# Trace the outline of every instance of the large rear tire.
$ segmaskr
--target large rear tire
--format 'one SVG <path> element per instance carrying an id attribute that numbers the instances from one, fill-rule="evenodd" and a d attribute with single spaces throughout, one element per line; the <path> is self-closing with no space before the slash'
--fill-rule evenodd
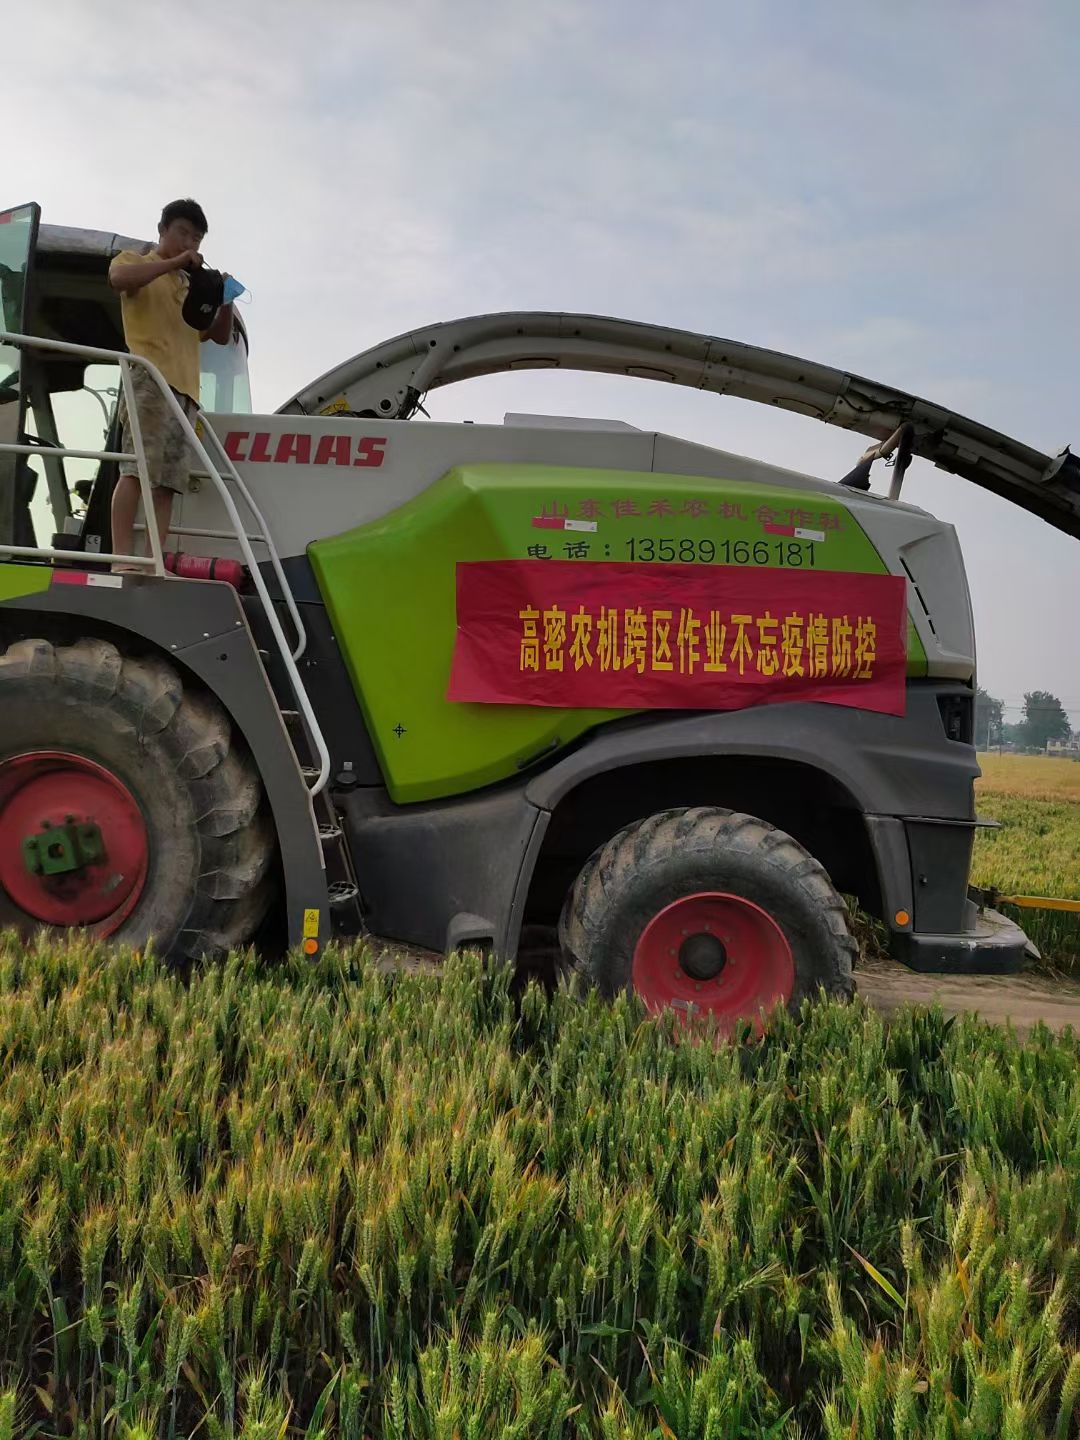
<path id="1" fill-rule="evenodd" d="M 790 836 L 755 817 L 711 807 L 664 811 L 623 829 L 589 858 L 567 898 L 559 924 L 560 945 L 565 959 L 606 996 L 633 990 L 654 1012 L 671 1006 L 686 1017 L 694 1013 L 712 1015 L 723 1028 L 745 1018 L 760 1028 L 761 1013 L 781 1001 L 793 1011 L 817 992 L 849 999 L 853 991 L 852 966 L 858 949 L 849 930 L 845 905 L 821 864 Z"/>
<path id="2" fill-rule="evenodd" d="M 247 749 L 234 737 L 228 716 L 212 697 L 184 683 L 178 671 L 157 656 L 128 656 L 106 640 L 87 638 L 59 647 L 43 639 L 20 640 L 0 655 L 0 923 L 24 932 L 78 928 L 138 947 L 153 941 L 158 953 L 174 961 L 220 954 L 250 939 L 271 900 L 275 838 L 258 772 Z M 78 852 L 60 873 L 43 874 L 33 856 L 51 827 L 66 827 L 67 835 L 89 835 L 90 849 Z"/>

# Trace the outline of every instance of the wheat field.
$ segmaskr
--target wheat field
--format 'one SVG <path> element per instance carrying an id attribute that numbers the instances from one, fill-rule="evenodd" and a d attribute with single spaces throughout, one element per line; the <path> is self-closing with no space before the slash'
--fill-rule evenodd
<path id="1" fill-rule="evenodd" d="M 972 873 L 975 884 L 997 887 L 1002 893 L 1080 899 L 1080 762 L 1035 756 L 989 754 L 978 757 L 984 773 L 976 788 L 979 814 L 1000 821 L 1000 831 L 981 831 L 976 840 Z M 1004 906 L 1005 911 L 1020 923 L 1043 952 L 1044 961 L 1052 968 L 1080 973 L 1080 916 Z"/>
<path id="2" fill-rule="evenodd" d="M 117 1440 L 765 1440 L 1066 1439 L 1077 1434 L 1080 1174 L 1080 1039 L 1036 1030 L 1028 1043 L 971 1019 L 908 1011 L 886 1024 L 863 1004 L 813 1006 L 800 1023 L 779 1015 L 761 1040 L 715 1046 L 645 1018 L 635 1003 L 531 988 L 516 1002 L 507 981 L 467 957 L 451 962 L 444 977 L 380 973 L 361 950 L 271 968 L 248 954 L 180 979 L 153 958 L 78 946 L 26 950 L 8 939 L 0 956 L 0 1435 Z"/>
<path id="3" fill-rule="evenodd" d="M 1037 799 L 1080 803 L 1080 762 L 1062 758 L 991 752 L 978 755 L 983 777 L 977 782 L 977 789 L 984 793 L 1002 793 Z"/>
<path id="4" fill-rule="evenodd" d="M 861 1001 L 775 1016 L 762 1039 L 715 1045 L 646 1018 L 633 1000 L 609 1004 L 569 988 L 515 994 L 509 978 L 463 956 L 438 977 L 383 971 L 363 948 L 273 966 L 248 953 L 181 978 L 153 957 L 80 944 L 29 947 L 0 935 L 0 1440 L 729 1440 L 1078 1440 L 1080 1404 L 1080 1037 L 1036 1028 L 1026 1041 L 974 1019 L 908 1009 L 886 1022 Z M 980 784 L 980 807 L 1005 823 L 978 843 L 983 882 L 1034 889 L 1076 881 L 1074 775 L 1003 758 Z"/>

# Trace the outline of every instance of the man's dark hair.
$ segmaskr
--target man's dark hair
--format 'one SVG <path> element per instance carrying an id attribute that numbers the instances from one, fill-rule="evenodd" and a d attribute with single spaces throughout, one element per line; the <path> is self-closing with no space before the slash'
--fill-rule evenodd
<path id="1" fill-rule="evenodd" d="M 186 220 L 204 235 L 208 232 L 208 225 L 204 211 L 198 203 L 189 197 L 171 202 L 164 207 L 159 223 L 159 233 L 176 220 Z"/>

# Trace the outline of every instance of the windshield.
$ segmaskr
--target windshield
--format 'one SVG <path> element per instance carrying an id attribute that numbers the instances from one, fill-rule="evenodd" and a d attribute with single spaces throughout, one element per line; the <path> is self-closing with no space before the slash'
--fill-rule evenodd
<path id="1" fill-rule="evenodd" d="M 200 405 L 205 411 L 229 414 L 248 414 L 251 410 L 247 341 L 238 323 L 234 323 L 232 338 L 228 346 L 222 346 L 208 342 L 200 346 Z"/>

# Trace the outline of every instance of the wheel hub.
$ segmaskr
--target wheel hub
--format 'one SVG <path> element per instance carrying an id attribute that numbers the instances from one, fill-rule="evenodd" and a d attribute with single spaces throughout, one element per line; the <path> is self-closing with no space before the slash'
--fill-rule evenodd
<path id="1" fill-rule="evenodd" d="M 694 1015 L 714 1015 L 722 1028 L 730 1028 L 739 1019 L 749 1020 L 760 1032 L 762 1011 L 791 998 L 796 974 L 791 948 L 779 924 L 767 911 L 745 897 L 719 892 L 702 892 L 679 898 L 654 915 L 642 931 L 634 951 L 632 970 L 634 988 L 651 1011 L 674 1008 L 686 1022 Z"/>
<path id="2" fill-rule="evenodd" d="M 93 823 L 77 824 L 73 815 L 68 815 L 63 825 L 55 826 L 47 822 L 41 833 L 24 838 L 22 845 L 24 864 L 30 875 L 57 875 L 71 872 L 105 859 L 104 845 L 99 827 Z"/>
<path id="3" fill-rule="evenodd" d="M 691 979 L 697 981 L 712 980 L 721 972 L 727 961 L 727 946 L 716 935 L 703 931 L 691 935 L 685 939 L 679 949 L 678 958 L 680 966 Z"/>
<path id="4" fill-rule="evenodd" d="M 63 751 L 34 751 L 0 761 L 0 891 L 25 922 L 64 927 L 89 926 L 102 936 L 115 930 L 132 911 L 142 892 L 148 868 L 148 838 L 141 810 L 128 788 L 110 771 L 83 756 Z"/>

